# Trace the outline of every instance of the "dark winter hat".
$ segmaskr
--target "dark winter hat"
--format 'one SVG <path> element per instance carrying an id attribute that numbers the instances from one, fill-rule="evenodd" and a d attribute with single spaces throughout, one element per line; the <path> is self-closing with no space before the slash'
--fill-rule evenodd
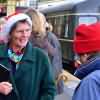
<path id="1" fill-rule="evenodd" d="M 82 24 L 77 27 L 75 31 L 74 42 L 73 44 L 74 50 L 76 53 L 88 53 L 96 51 L 100 51 L 100 22 L 99 22 L 89 25 Z"/>

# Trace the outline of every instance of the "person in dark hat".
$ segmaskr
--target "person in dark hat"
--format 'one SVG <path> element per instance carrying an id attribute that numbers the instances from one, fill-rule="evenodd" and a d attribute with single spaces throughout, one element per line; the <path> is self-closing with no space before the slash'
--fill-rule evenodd
<path id="1" fill-rule="evenodd" d="M 99 100 L 100 94 L 100 22 L 96 22 L 98 23 L 94 23 L 89 25 L 82 24 L 77 27 L 75 31 L 74 40 L 74 45 L 73 43 L 74 51 L 79 57 L 82 64 L 80 66 L 77 70 L 76 69 L 75 76 L 82 80 L 81 81 L 80 84 L 79 84 L 74 93 L 73 98 L 72 100 Z"/>

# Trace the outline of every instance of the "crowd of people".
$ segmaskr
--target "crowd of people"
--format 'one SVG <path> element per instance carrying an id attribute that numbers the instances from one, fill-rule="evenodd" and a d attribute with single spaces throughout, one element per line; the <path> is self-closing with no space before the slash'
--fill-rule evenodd
<path id="1" fill-rule="evenodd" d="M 57 81 L 63 69 L 62 62 L 61 46 L 57 37 L 52 31 L 54 27 L 50 24 L 52 23 L 47 22 L 45 16 L 40 12 L 35 9 L 30 8 L 25 11 L 20 13 L 15 13 L 5 17 L 2 23 L 3 26 L 0 29 L 0 63 L 10 69 L 9 76 L 9 80 L 7 80 L 0 82 L 0 100 L 54 100 L 55 96 L 63 93 L 64 91 L 64 83 L 62 79 L 58 81 Z M 99 44 L 100 38 L 100 22 L 99 22 L 88 25 L 84 24 L 79 25 L 75 30 L 73 45 L 73 49 L 79 60 L 79 64 L 78 67 L 75 72 L 74 75 L 80 79 L 81 81 L 75 90 L 73 95 L 72 100 L 99 100 L 100 93 L 99 90 L 100 80 L 99 82 L 100 77 L 99 72 L 100 72 L 99 68 L 100 56 L 99 58 L 100 52 L 100 48 Z"/>

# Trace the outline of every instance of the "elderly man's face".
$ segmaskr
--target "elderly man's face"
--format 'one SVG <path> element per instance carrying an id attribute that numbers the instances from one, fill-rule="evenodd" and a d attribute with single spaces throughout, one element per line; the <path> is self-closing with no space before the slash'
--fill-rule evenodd
<path id="1" fill-rule="evenodd" d="M 80 59 L 81 63 L 86 63 L 88 60 L 89 54 L 85 53 L 84 54 L 80 54 Z"/>
<path id="2" fill-rule="evenodd" d="M 16 47 L 24 48 L 29 40 L 31 33 L 31 28 L 29 24 L 27 22 L 23 23 L 21 23 L 21 22 L 17 24 L 17 26 L 11 34 L 11 44 L 18 46 Z"/>

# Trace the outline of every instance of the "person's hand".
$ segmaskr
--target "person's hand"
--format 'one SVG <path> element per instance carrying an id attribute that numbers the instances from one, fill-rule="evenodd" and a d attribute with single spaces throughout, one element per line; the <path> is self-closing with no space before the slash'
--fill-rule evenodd
<path id="1" fill-rule="evenodd" d="M 12 89 L 12 84 L 8 82 L 0 82 L 0 93 L 6 95 L 7 95 L 11 92 L 13 88 Z"/>

